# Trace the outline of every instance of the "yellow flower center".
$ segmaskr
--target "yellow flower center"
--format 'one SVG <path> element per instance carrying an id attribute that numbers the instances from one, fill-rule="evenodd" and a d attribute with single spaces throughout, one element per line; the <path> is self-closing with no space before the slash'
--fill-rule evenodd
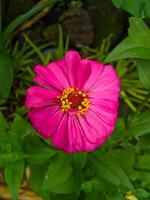
<path id="1" fill-rule="evenodd" d="M 80 89 L 74 88 L 65 88 L 61 96 L 57 96 L 57 98 L 59 101 L 61 105 L 61 108 L 62 112 L 67 112 L 71 109 L 75 109 L 77 110 L 77 114 L 84 114 L 85 111 L 88 110 L 89 106 L 89 101 L 86 94 L 79 90 Z"/>

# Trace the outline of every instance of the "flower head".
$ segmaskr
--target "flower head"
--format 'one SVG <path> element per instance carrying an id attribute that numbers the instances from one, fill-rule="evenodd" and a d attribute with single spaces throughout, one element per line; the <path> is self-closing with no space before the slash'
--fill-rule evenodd
<path id="1" fill-rule="evenodd" d="M 67 51 L 65 58 L 51 63 L 47 66 L 36 65 L 35 70 L 36 75 L 33 80 L 40 86 L 32 86 L 27 91 L 25 104 L 29 111 L 29 118 L 39 134 L 46 138 L 50 138 L 54 146 L 67 152 L 88 151 L 92 151 L 103 143 L 111 134 L 113 130 L 118 112 L 118 106 L 120 86 L 120 81 L 114 69 L 111 65 L 105 66 L 101 63 L 86 59 L 81 59 L 80 55 L 75 51 Z"/>

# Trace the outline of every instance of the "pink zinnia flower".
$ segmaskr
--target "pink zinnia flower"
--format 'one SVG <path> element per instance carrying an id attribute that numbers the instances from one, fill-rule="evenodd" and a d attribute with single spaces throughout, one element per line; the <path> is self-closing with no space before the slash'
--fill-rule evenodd
<path id="1" fill-rule="evenodd" d="M 64 59 L 53 62 L 46 66 L 36 65 L 35 70 L 36 75 L 33 80 L 40 86 L 32 86 L 27 90 L 25 106 L 30 109 L 29 114 L 29 118 L 39 134 L 46 138 L 51 138 L 52 143 L 54 146 L 67 152 L 88 151 L 92 151 L 103 143 L 113 131 L 118 112 L 118 106 L 120 86 L 119 79 L 114 69 L 111 65 L 105 66 L 103 64 L 96 61 L 81 58 L 77 51 L 68 51 Z"/>

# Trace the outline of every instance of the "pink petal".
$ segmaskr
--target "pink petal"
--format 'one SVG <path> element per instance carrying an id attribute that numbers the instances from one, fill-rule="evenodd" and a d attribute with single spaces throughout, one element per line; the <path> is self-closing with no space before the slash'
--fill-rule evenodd
<path id="1" fill-rule="evenodd" d="M 80 124 L 84 132 L 84 137 L 85 137 L 87 142 L 91 144 L 95 144 L 99 143 L 100 140 L 104 140 L 106 138 L 107 134 L 107 130 L 105 126 L 104 125 L 93 112 L 91 112 L 88 110 L 85 115 L 84 117 L 80 116 L 79 119 Z"/>
<path id="2" fill-rule="evenodd" d="M 68 121 L 68 146 L 66 146 L 66 151 L 71 153 L 74 152 L 82 151 L 86 149 L 86 145 L 84 136 L 83 135 L 81 127 L 76 116 L 77 115 L 71 115 L 73 116 L 69 116 Z"/>
<path id="3" fill-rule="evenodd" d="M 91 72 L 89 77 L 85 83 L 83 89 L 85 90 L 83 91 L 88 91 L 94 84 L 94 82 L 95 84 L 98 78 L 99 78 L 101 73 L 102 73 L 104 69 L 104 65 L 101 63 L 96 61 L 90 60 L 89 63 L 90 61 Z"/>
<path id="4" fill-rule="evenodd" d="M 103 125 L 107 131 L 107 134 L 105 135 L 109 135 L 113 128 L 115 124 L 117 115 L 118 115 L 118 114 L 117 110 L 115 113 L 108 112 L 99 107 L 95 105 L 91 105 L 90 110 L 91 111 L 93 115 L 95 115 L 97 119 L 98 119 L 101 124 L 103 124 Z"/>
<path id="5" fill-rule="evenodd" d="M 80 62 L 78 71 L 76 77 L 77 75 L 77 87 L 82 90 L 83 86 L 88 79 L 91 73 L 91 64 L 89 60 L 87 59 L 82 59 Z"/>
<path id="6" fill-rule="evenodd" d="M 75 87 L 77 83 L 77 74 L 79 65 L 81 58 L 78 52 L 76 51 L 71 51 L 71 50 L 67 52 L 65 56 L 66 67 L 66 71 L 68 76 L 68 81 L 69 79 L 70 85 L 71 87 Z"/>
<path id="7" fill-rule="evenodd" d="M 68 147 L 68 124 L 67 126 L 68 122 L 68 115 L 66 114 L 64 114 L 60 121 L 60 122 L 55 132 L 52 136 L 51 140 L 53 145 L 60 149 L 65 150 L 66 148 L 67 145 Z"/>
<path id="8" fill-rule="evenodd" d="M 66 71 L 65 61 L 64 59 L 60 59 L 60 60 L 50 63 L 47 67 L 47 68 L 50 73 L 51 74 L 55 77 L 59 84 L 62 85 L 63 88 L 65 88 L 69 87 L 69 83 L 68 78 L 66 74 L 66 73 L 65 69 Z"/>
<path id="9" fill-rule="evenodd" d="M 34 77 L 34 81 L 42 86 L 47 88 L 51 90 L 61 90 L 61 91 L 69 86 L 64 74 L 63 75 L 63 71 L 59 67 L 57 63 L 62 62 L 62 60 L 59 61 L 55 62 L 54 62 L 48 65 L 48 67 L 40 66 L 42 65 L 37 65 L 34 70 L 36 72 L 37 76 Z"/>
<path id="10" fill-rule="evenodd" d="M 94 134 L 94 138 L 95 136 L 95 128 L 93 129 L 88 130 L 88 133 L 87 133 L 86 132 L 89 127 L 86 121 L 83 121 L 83 124 L 80 121 L 77 117 L 76 115 L 66 115 L 68 114 L 64 115 L 56 131 L 52 136 L 52 143 L 54 146 L 67 152 L 70 153 L 81 151 L 91 151 L 96 148 L 101 144 L 104 142 L 104 137 L 100 138 L 102 137 L 97 138 L 96 143 L 93 143 L 93 141 L 96 142 L 92 139 Z M 84 124 L 83 128 L 82 126 Z M 88 136 L 86 135 L 87 134 L 88 134 Z"/>
<path id="11" fill-rule="evenodd" d="M 96 81 L 94 85 L 90 88 L 89 92 L 89 96 L 91 97 L 98 96 L 102 96 L 106 94 L 104 93 L 108 90 L 111 90 L 116 91 L 117 95 L 120 90 L 120 81 L 118 76 L 113 67 L 114 66 L 108 65 L 110 66 L 105 66 L 105 67 L 102 73 L 100 74 L 99 78 L 100 79 Z"/>
<path id="12" fill-rule="evenodd" d="M 33 108 L 29 113 L 29 118 L 31 121 L 34 127 L 36 128 L 40 135 L 41 135 L 46 138 L 51 136 L 55 131 L 55 130 L 59 124 L 61 117 L 62 119 L 63 114 L 60 109 L 60 106 L 58 105 L 53 105 L 52 107 L 48 106 L 49 107 Z"/>
<path id="13" fill-rule="evenodd" d="M 30 109 L 30 108 L 35 107 L 39 107 L 49 105 L 55 104 L 57 103 L 56 98 L 56 97 L 60 95 L 60 93 L 56 92 L 55 93 L 40 87 L 36 86 L 33 86 L 31 87 L 27 90 L 26 95 L 25 106 Z"/>

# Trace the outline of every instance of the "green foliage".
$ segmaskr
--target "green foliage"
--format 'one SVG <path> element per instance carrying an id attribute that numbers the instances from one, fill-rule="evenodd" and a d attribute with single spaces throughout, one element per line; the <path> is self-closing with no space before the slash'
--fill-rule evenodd
<path id="1" fill-rule="evenodd" d="M 150 0 L 130 0 L 132 1 L 128 0 L 112 0 L 112 1 L 115 6 L 124 10 L 135 16 L 143 19 L 144 18 L 149 18 L 150 16 Z"/>
<path id="2" fill-rule="evenodd" d="M 32 126 L 25 118 L 26 111 L 23 105 L 23 101 L 19 98 L 24 96 L 26 88 L 31 85 L 34 74 L 32 66 L 38 62 L 45 65 L 52 61 L 63 57 L 68 48 L 69 38 L 64 41 L 62 28 L 59 25 L 59 31 L 58 46 L 54 52 L 48 52 L 48 55 L 42 50 L 50 45 L 35 43 L 29 38 L 27 34 L 23 34 L 25 41 L 23 45 L 18 42 L 11 45 L 10 38 L 13 31 L 21 24 L 46 6 L 57 1 L 50 0 L 36 6 L 25 14 L 13 21 L 2 34 L 1 43 L 2 47 L 2 40 L 6 42 L 4 46 L 0 50 L 0 91 L 1 105 L 0 109 L 4 111 L 5 117 L 0 113 L 0 167 L 4 172 L 5 181 L 14 200 L 18 200 L 19 189 L 23 179 L 25 177 L 33 191 L 46 200 L 53 199 L 58 199 L 75 200 L 79 199 L 88 200 L 124 200 L 129 190 L 140 200 L 148 200 L 150 197 L 150 147 L 149 143 L 150 139 L 150 110 L 144 107 L 150 108 L 150 70 L 149 66 L 150 62 L 150 31 L 148 26 L 140 19 L 133 17 L 129 20 L 130 26 L 128 30 L 129 35 L 106 57 L 110 47 L 111 41 L 111 36 L 103 40 L 101 46 L 94 49 L 85 46 L 81 50 L 85 57 L 101 61 L 110 62 L 115 61 L 116 70 L 121 80 L 121 90 L 120 97 L 124 102 L 112 136 L 98 149 L 90 153 L 84 152 L 69 154 L 65 153 L 54 148 L 49 141 L 40 137 Z M 148 1 L 125 1 L 113 0 L 115 5 L 128 11 L 136 16 L 145 17 L 149 17 L 148 10 L 149 8 Z M 12 88 L 12 95 L 9 97 L 13 77 L 17 81 Z M 8 99 L 7 104 L 3 104 L 3 100 Z M 126 104 L 131 108 L 128 112 Z M 0 33 L 1 31 L 1 16 L 0 18 Z M 36 54 L 37 60 L 33 59 Z"/>
<path id="3" fill-rule="evenodd" d="M 150 89 L 150 66 L 149 68 L 150 64 L 150 60 L 142 59 L 138 59 L 136 60 L 137 64 L 137 68 L 139 76 L 140 79 L 143 85 L 146 89 Z"/>
<path id="4" fill-rule="evenodd" d="M 11 194 L 12 194 L 12 198 L 15 200 L 19 199 L 18 198 L 19 191 L 21 182 L 23 177 L 24 169 L 24 162 L 23 160 L 19 160 L 19 161 L 12 162 L 11 164 L 5 167 L 5 169 L 4 173 L 6 182 L 8 186 L 8 188 Z"/>
<path id="5" fill-rule="evenodd" d="M 105 197 L 102 199 L 123 199 L 126 192 L 131 190 L 139 196 L 150 196 L 149 186 L 150 182 L 147 176 L 150 176 L 150 170 L 149 161 L 150 157 L 148 151 L 150 151 L 149 144 L 148 140 L 144 137 L 150 136 L 149 117 L 149 110 L 132 116 L 128 119 L 126 127 L 123 118 L 119 118 L 117 122 L 115 131 L 110 141 L 109 140 L 99 149 L 91 153 L 78 153 L 71 155 L 64 153 L 53 148 L 47 141 L 40 138 L 30 124 L 25 120 L 17 115 L 12 123 L 9 125 L 2 115 L 0 115 L 0 130 L 0 155 L 2 159 L 0 159 L 0 166 L 4 169 L 6 182 L 14 200 L 18 199 L 18 195 L 19 189 L 24 172 L 26 166 L 30 172 L 29 179 L 29 184 L 36 193 L 45 199 L 49 199 L 55 194 L 56 197 L 60 195 L 73 195 L 72 199 L 99 199 L 99 194 Z M 145 185 L 143 190 L 137 185 L 137 181 Z M 136 144 L 131 140 L 136 140 Z"/>
<path id="6" fill-rule="evenodd" d="M 0 99 L 7 99 L 9 95 L 13 79 L 13 63 L 11 57 L 6 53 L 4 49 L 0 49 Z"/>
<path id="7" fill-rule="evenodd" d="M 16 28 L 20 26 L 23 23 L 36 14 L 46 7 L 53 4 L 59 0 L 46 0 L 41 3 L 40 3 L 35 6 L 30 10 L 26 13 L 20 16 L 19 16 L 9 24 L 7 28 L 2 32 L 2 5 L 0 0 L 0 99 L 8 99 L 9 95 L 10 95 L 10 91 L 13 81 L 13 74 L 14 62 L 12 59 L 11 55 L 6 52 L 10 51 L 10 49 L 8 47 L 8 45 L 11 39 L 12 35 Z"/>
<path id="8" fill-rule="evenodd" d="M 112 50 L 108 55 L 105 60 L 105 62 L 110 62 L 114 61 L 119 60 L 117 70 L 122 78 L 123 87 L 125 84 L 125 88 L 122 88 L 121 95 L 122 99 L 126 102 L 133 111 L 137 110 L 135 106 L 133 105 L 132 101 L 145 105 L 150 106 L 147 104 L 149 101 L 149 91 L 145 91 L 141 88 L 143 87 L 148 90 L 149 90 L 150 86 L 149 66 L 150 58 L 150 30 L 148 26 L 140 19 L 133 17 L 129 19 L 130 25 L 130 26 L 128 30 L 129 36 L 127 37 Z M 126 59 L 128 58 L 132 58 L 134 63 L 130 68 L 126 69 L 121 66 L 126 64 L 122 61 L 122 59 Z M 137 70 L 140 81 L 137 79 L 134 67 L 137 66 Z M 129 80 L 127 80 L 126 72 L 129 70 L 131 72 L 129 75 Z M 128 94 L 132 95 L 131 99 L 129 98 L 127 92 Z M 133 70 L 130 69 L 134 69 L 134 73 L 133 74 Z M 123 77 L 125 77 L 125 80 L 123 80 Z M 130 89 L 130 85 L 131 83 L 131 88 Z M 132 87 L 133 85 L 134 83 L 134 87 Z"/>
<path id="9" fill-rule="evenodd" d="M 129 133 L 127 133 L 131 136 L 130 137 L 134 135 L 135 136 L 141 136 L 147 134 L 149 134 L 150 132 L 150 110 L 146 110 L 148 111 L 144 111 L 141 113 L 135 114 L 134 118 L 130 117 L 132 118 L 129 118 L 128 126 L 129 128 Z"/>
<path id="10" fill-rule="evenodd" d="M 115 48 L 108 56 L 105 61 L 106 63 L 111 62 L 119 59 L 130 58 L 134 58 L 149 59 L 150 57 L 150 30 L 141 30 L 141 32 L 139 32 L 135 33 L 137 34 L 131 35 L 126 38 L 116 47 Z"/>
<path id="11" fill-rule="evenodd" d="M 24 22 L 26 21 L 34 15 L 43 9 L 51 4 L 55 3 L 58 0 L 45 0 L 45 2 L 41 3 L 40 3 L 36 6 L 31 9 L 31 10 L 24 14 L 18 17 L 13 21 L 9 24 L 5 31 L 3 32 L 2 37 L 0 41 L 4 44 L 9 38 L 10 40 L 10 37 L 14 30 Z"/>

